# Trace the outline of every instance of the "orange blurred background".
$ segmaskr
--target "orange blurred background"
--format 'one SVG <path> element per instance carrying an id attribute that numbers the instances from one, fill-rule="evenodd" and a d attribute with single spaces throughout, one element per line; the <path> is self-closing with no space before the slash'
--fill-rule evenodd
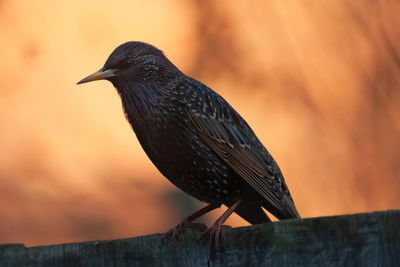
<path id="1" fill-rule="evenodd" d="M 166 231 L 195 209 L 204 205 L 184 195 L 164 178 L 145 155 L 124 117 L 118 95 L 108 82 L 97 82 L 77 87 L 77 81 L 100 68 L 114 48 L 124 42 L 132 40 L 145 41 L 158 47 L 185 73 L 200 80 L 224 96 L 247 121 L 280 165 L 299 211 L 303 217 L 310 217 L 400 208 L 400 19 L 400 1 L 289 1 L 212 1 L 58 1 L 0 0 L 0 243 L 18 242 L 33 245 L 128 237 Z M 235 214 L 226 222 L 232 226 L 247 225 Z M 209 223 L 226 209 L 220 209 L 205 218 Z"/>

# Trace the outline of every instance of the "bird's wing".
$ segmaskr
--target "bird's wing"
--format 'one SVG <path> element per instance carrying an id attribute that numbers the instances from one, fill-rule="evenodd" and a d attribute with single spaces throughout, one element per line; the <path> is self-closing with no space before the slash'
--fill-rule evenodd
<path id="1" fill-rule="evenodd" d="M 229 166 L 235 171 L 251 186 L 286 218 L 300 217 L 296 209 L 279 168 L 271 156 L 258 139 L 250 127 L 241 117 L 224 99 L 214 92 L 207 88 L 207 92 L 197 92 L 190 95 L 190 101 L 186 101 L 187 105 L 187 111 L 193 124 L 200 134 L 203 141 Z"/>

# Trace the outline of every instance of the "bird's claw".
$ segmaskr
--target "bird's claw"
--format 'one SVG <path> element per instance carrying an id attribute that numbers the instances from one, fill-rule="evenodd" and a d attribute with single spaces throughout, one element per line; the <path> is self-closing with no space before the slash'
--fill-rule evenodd
<path id="1" fill-rule="evenodd" d="M 215 259 L 215 253 L 221 251 L 220 238 L 220 233 L 222 229 L 231 229 L 232 227 L 228 225 L 222 225 L 214 224 L 213 226 L 208 229 L 204 232 L 202 234 L 198 239 L 198 241 L 203 240 L 209 235 L 210 259 L 211 260 Z"/>
<path id="2" fill-rule="evenodd" d="M 164 235 L 163 239 L 170 238 L 170 237 L 174 238 L 178 238 L 178 237 L 180 234 L 185 232 L 185 230 L 189 228 L 194 229 L 198 229 L 203 232 L 207 230 L 207 226 L 205 224 L 199 223 L 192 223 L 185 219 L 175 227 L 171 229 Z"/>
<path id="3" fill-rule="evenodd" d="M 201 231 L 203 232 L 199 238 L 196 240 L 200 241 L 203 240 L 212 234 L 211 232 L 213 231 L 210 229 L 214 227 L 212 227 L 208 229 Z M 232 229 L 232 226 L 226 225 L 222 225 L 220 228 L 221 230 L 224 229 Z"/>

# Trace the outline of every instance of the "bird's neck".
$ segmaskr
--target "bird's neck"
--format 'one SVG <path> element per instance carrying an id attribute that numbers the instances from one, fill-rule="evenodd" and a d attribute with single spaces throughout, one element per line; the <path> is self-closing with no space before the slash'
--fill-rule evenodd
<path id="1" fill-rule="evenodd" d="M 146 127 L 154 128 L 154 121 L 160 117 L 164 117 L 166 102 L 173 98 L 174 93 L 178 87 L 177 85 L 181 80 L 175 77 L 172 79 L 165 79 L 162 81 L 155 81 L 137 82 L 134 84 L 129 84 L 133 87 L 126 87 L 128 83 L 118 84 L 113 83 L 117 90 L 121 98 L 125 114 L 126 117 L 136 132 L 136 128 L 148 128 Z"/>
<path id="2" fill-rule="evenodd" d="M 119 91 L 122 101 L 122 103 L 126 113 L 131 113 L 142 118 L 142 117 L 146 115 L 150 112 L 156 107 L 163 95 L 161 91 L 154 88 L 141 88 L 139 87 L 134 90 L 126 91 Z"/>

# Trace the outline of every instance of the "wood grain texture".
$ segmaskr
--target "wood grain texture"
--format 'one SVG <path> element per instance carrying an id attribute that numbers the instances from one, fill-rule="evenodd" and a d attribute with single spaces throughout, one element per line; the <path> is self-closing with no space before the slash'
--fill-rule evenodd
<path id="1" fill-rule="evenodd" d="M 329 217 L 314 218 L 299 220 L 288 220 L 260 225 L 223 230 L 222 235 L 223 252 L 217 253 L 216 260 L 212 262 L 210 266 L 400 266 L 400 210 Z M 99 241 L 35 247 L 26 247 L 21 244 L 12 244 L 0 245 L 0 266 L 121 266 L 207 266 L 208 258 L 208 241 L 198 242 L 197 239 L 201 233 L 194 230 L 188 230 L 176 241 L 162 239 L 163 235 L 159 234 L 109 241 Z"/>

